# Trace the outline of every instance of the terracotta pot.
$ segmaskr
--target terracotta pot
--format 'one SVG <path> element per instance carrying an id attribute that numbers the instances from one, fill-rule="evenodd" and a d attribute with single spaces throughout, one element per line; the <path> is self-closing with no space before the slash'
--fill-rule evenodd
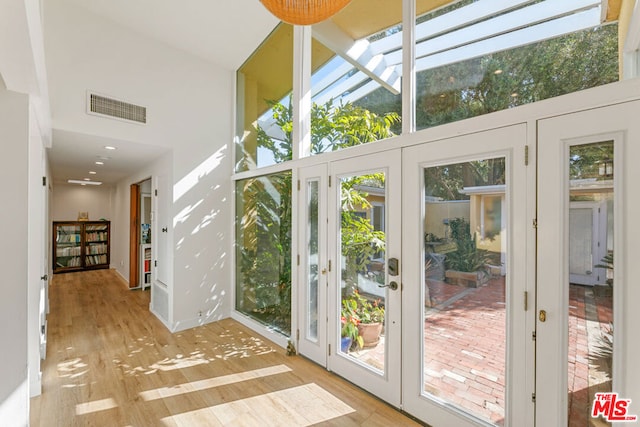
<path id="1" fill-rule="evenodd" d="M 358 324 L 358 333 L 363 339 L 363 347 L 366 348 L 370 347 L 374 347 L 379 343 L 380 336 L 382 329 L 382 323 L 362 323 Z"/>

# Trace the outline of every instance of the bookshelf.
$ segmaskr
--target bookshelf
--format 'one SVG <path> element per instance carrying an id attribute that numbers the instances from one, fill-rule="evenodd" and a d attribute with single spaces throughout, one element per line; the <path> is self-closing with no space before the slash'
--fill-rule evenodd
<path id="1" fill-rule="evenodd" d="M 110 221 L 54 221 L 53 226 L 53 241 L 54 273 L 77 271 L 92 269 L 109 268 L 110 260 Z"/>
<path id="2" fill-rule="evenodd" d="M 140 284 L 143 290 L 151 286 L 151 244 L 140 244 Z"/>

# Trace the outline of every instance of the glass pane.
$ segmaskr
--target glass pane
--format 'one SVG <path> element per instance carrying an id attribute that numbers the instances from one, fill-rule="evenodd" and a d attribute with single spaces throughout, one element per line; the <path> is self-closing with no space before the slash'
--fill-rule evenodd
<path id="1" fill-rule="evenodd" d="M 236 171 L 243 171 L 282 162 L 291 159 L 291 128 L 285 124 L 291 123 L 291 108 L 290 99 L 293 83 L 293 28 L 290 24 L 281 23 L 237 72 L 237 123 L 238 129 L 236 147 Z"/>
<path id="2" fill-rule="evenodd" d="M 247 315 L 273 329 L 290 336 L 291 321 L 291 172 L 285 172 L 261 177 L 236 181 L 236 310 Z"/>
<path id="3" fill-rule="evenodd" d="M 388 138 L 401 132 L 402 24 L 402 0 L 393 0 L 377 3 L 378 7 L 371 7 L 370 0 L 354 0 L 329 21 L 313 28 L 312 61 L 312 73 L 311 154 L 319 154 Z"/>
<path id="4" fill-rule="evenodd" d="M 341 258 L 340 262 L 341 282 L 340 292 L 341 314 L 341 334 L 342 340 L 341 351 L 350 357 L 370 367 L 383 372 L 385 368 L 385 341 L 384 336 L 386 288 L 379 286 L 385 284 L 386 261 L 385 252 L 386 235 L 384 229 L 376 229 L 373 224 L 373 202 L 382 213 L 386 207 L 385 200 L 385 172 L 377 172 L 363 175 L 344 177 L 340 179 L 341 202 L 340 225 Z"/>
<path id="5" fill-rule="evenodd" d="M 307 226 L 308 246 L 307 254 L 308 258 L 307 264 L 309 269 L 308 271 L 307 284 L 308 305 L 306 311 L 307 339 L 317 342 L 318 332 L 318 307 L 319 291 L 318 287 L 319 273 L 319 255 L 318 251 L 319 245 L 319 210 L 318 199 L 319 195 L 318 188 L 319 182 L 315 180 L 307 183 L 307 202 L 308 222 Z"/>
<path id="6" fill-rule="evenodd" d="M 613 322 L 613 252 L 614 184 L 613 163 L 614 145 L 612 141 L 570 147 L 569 164 L 570 201 L 569 206 L 569 296 L 568 401 L 569 427 L 611 425 L 602 418 L 592 419 L 590 415 L 596 392 L 612 392 Z"/>
<path id="7" fill-rule="evenodd" d="M 602 26 L 600 7 L 597 3 L 588 9 L 577 3 L 545 1 L 527 2 L 518 9 L 507 2 L 479 2 L 472 0 L 463 0 L 432 12 L 419 10 L 416 25 L 416 129 L 422 129 L 521 105 L 613 82 L 619 80 L 618 49 L 618 26 L 615 22 Z"/>
<path id="8" fill-rule="evenodd" d="M 505 273 L 507 231 L 505 158 L 489 159 L 424 168 L 424 242 L 425 276 L 424 299 L 425 311 L 423 345 L 424 364 L 423 369 L 424 383 L 423 392 L 448 405 L 452 405 L 474 417 L 496 425 L 504 425 L 505 408 L 506 338 L 506 289 L 508 278 Z"/>

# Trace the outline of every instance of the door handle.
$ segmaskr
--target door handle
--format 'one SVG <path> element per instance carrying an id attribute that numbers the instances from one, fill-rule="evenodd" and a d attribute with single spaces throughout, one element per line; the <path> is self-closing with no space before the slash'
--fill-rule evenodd
<path id="1" fill-rule="evenodd" d="M 383 288 L 387 287 L 391 289 L 392 290 L 397 290 L 399 286 L 397 282 L 393 281 L 386 285 L 378 285 L 378 287 Z"/>
<path id="2" fill-rule="evenodd" d="M 540 310 L 539 313 L 539 318 L 540 322 L 546 322 L 546 320 L 547 314 L 545 310 Z"/>
<path id="3" fill-rule="evenodd" d="M 167 227 L 163 227 L 161 231 L 163 232 L 167 232 L 168 230 L 168 228 Z"/>

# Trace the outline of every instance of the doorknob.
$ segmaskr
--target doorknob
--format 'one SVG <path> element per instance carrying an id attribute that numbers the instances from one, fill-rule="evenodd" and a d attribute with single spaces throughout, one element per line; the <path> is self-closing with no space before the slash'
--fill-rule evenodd
<path id="1" fill-rule="evenodd" d="M 392 290 L 397 290 L 399 286 L 397 282 L 393 281 L 386 285 L 378 285 L 378 287 L 382 288 L 387 287 L 391 289 Z"/>
<path id="2" fill-rule="evenodd" d="M 546 322 L 546 315 L 547 315 L 545 310 L 540 310 L 539 313 L 539 318 L 540 322 Z"/>
<path id="3" fill-rule="evenodd" d="M 161 231 L 163 232 L 167 232 L 168 230 L 168 228 L 167 227 L 163 227 Z"/>

